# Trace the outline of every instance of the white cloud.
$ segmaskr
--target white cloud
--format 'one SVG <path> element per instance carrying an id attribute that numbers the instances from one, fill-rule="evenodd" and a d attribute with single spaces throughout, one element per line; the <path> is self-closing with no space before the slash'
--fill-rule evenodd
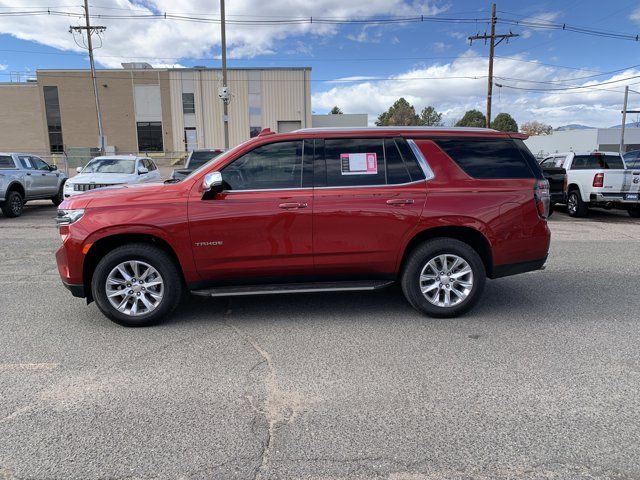
<path id="1" fill-rule="evenodd" d="M 170 64 L 180 58 L 212 58 L 219 53 L 220 29 L 218 24 L 156 19 L 135 20 L 100 18 L 93 21 L 108 27 L 103 36 L 103 45 L 96 53 L 96 60 L 103 66 L 118 67 L 122 61 L 148 61 L 155 64 Z M 307 18 L 311 17 L 368 18 L 387 15 L 437 14 L 447 8 L 437 6 L 434 0 L 417 1 L 401 0 L 369 0 L 365 2 L 346 2 L 342 0 L 273 0 L 266 2 L 259 0 L 235 0 L 226 3 L 228 21 L 252 18 L 270 19 L 298 17 Z M 339 32 L 338 26 L 325 24 L 275 25 L 241 25 L 229 23 L 227 27 L 227 40 L 230 57 L 249 57 L 274 53 L 278 42 L 304 34 L 311 35 L 310 44 Z M 68 30 L 70 24 L 80 24 L 82 20 L 66 17 L 45 15 L 29 17 L 25 22 L 12 17 L 0 17 L 0 32 L 62 50 L 82 52 L 82 48 L 75 44 Z M 93 7 L 92 14 L 117 15 L 156 13 L 177 13 L 218 15 L 218 3 L 208 0 L 101 0 L 98 7 L 111 7 L 109 9 Z M 48 0 L 47 5 L 57 10 L 81 13 L 82 8 L 70 6 L 69 0 Z M 0 0 L 0 7 L 32 8 L 33 0 Z M 362 29 L 364 42 L 370 29 Z M 155 57 L 154 62 L 146 57 Z"/>
<path id="2" fill-rule="evenodd" d="M 380 113 L 386 110 L 400 97 L 405 97 L 418 111 L 430 104 L 444 114 L 445 124 L 449 125 L 460 119 L 466 110 L 474 108 L 484 112 L 486 108 L 487 70 L 487 60 L 469 51 L 450 63 L 416 67 L 410 70 L 381 81 L 366 79 L 359 81 L 351 79 L 349 84 L 332 85 L 326 90 L 312 95 L 313 110 L 324 111 L 337 104 L 345 113 L 368 113 L 371 125 Z M 579 78 L 594 74 L 590 71 L 568 71 L 542 65 L 538 62 L 497 59 L 494 68 L 495 82 L 505 86 L 494 88 L 493 103 L 494 115 L 501 112 L 511 113 L 519 124 L 534 119 L 557 126 L 570 123 L 580 123 L 595 126 L 607 126 L 619 122 L 622 97 L 621 88 L 627 83 L 638 83 L 640 79 L 631 80 L 601 87 L 607 90 L 575 90 L 568 92 L 532 92 L 510 89 L 506 87 L 551 89 L 574 85 L 595 85 L 601 82 L 629 78 L 640 74 L 640 70 L 628 70 L 612 76 L 605 76 L 587 80 Z M 531 83 L 560 80 L 568 80 L 560 84 Z"/>
<path id="3" fill-rule="evenodd" d="M 526 18 L 521 21 L 523 22 L 536 23 L 540 24 L 551 23 L 555 22 L 560 16 L 562 12 L 554 11 L 550 11 L 546 12 L 542 12 Z M 535 27 L 531 29 L 527 29 L 523 30 L 520 34 L 521 38 L 525 39 L 529 38 L 533 35 L 534 31 L 546 31 L 548 34 L 548 30 L 544 29 L 536 29 Z"/>
<path id="4" fill-rule="evenodd" d="M 451 46 L 452 45 L 439 41 L 437 43 L 436 41 L 433 45 L 434 50 L 438 52 L 442 52 L 450 48 Z"/>
<path id="5" fill-rule="evenodd" d="M 629 15 L 629 19 L 635 22 L 640 23 L 640 7 L 638 7 Z"/>
<path id="6" fill-rule="evenodd" d="M 0 64 L 0 71 L 3 71 L 7 69 L 9 67 L 5 64 Z"/>

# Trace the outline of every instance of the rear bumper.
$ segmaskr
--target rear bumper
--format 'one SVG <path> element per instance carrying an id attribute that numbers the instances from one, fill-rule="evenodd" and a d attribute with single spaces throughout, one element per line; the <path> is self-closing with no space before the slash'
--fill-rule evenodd
<path id="1" fill-rule="evenodd" d="M 551 195 L 551 203 L 558 204 L 565 204 L 567 199 L 567 196 L 565 192 L 552 192 Z"/>
<path id="2" fill-rule="evenodd" d="M 627 199 L 624 197 L 628 194 L 617 192 L 619 193 L 590 193 L 590 202 L 596 204 L 618 204 L 626 206 L 636 206 L 640 205 L 640 194 L 637 194 L 639 198 L 633 199 Z"/>
<path id="3" fill-rule="evenodd" d="M 85 290 L 84 285 L 80 284 L 70 284 L 63 281 L 63 285 L 69 290 L 74 297 L 82 298 L 86 298 Z"/>
<path id="4" fill-rule="evenodd" d="M 534 271 L 543 269 L 547 259 L 547 255 L 543 258 L 531 261 L 494 266 L 492 275 L 490 278 L 494 279 Z"/>

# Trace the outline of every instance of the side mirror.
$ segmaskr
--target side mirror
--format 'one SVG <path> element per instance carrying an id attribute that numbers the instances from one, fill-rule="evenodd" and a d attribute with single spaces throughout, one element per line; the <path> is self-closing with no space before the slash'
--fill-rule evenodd
<path id="1" fill-rule="evenodd" d="M 145 167 L 142 166 L 138 168 L 138 174 L 141 175 L 147 174 L 150 171 Z"/>
<path id="2" fill-rule="evenodd" d="M 76 170 L 77 173 L 81 173 L 83 169 L 83 167 L 77 167 Z"/>
<path id="3" fill-rule="evenodd" d="M 58 169 L 59 168 L 55 165 L 50 165 L 49 167 L 50 171 L 57 171 Z"/>
<path id="4" fill-rule="evenodd" d="M 209 173 L 204 177 L 202 185 L 203 192 L 202 199 L 213 199 L 217 193 L 220 193 L 223 189 L 223 181 L 222 174 L 218 171 Z"/>

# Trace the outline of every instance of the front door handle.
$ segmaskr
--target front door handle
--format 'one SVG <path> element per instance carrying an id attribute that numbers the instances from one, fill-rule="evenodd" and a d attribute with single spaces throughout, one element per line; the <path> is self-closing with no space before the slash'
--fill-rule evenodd
<path id="1" fill-rule="evenodd" d="M 390 199 L 385 202 L 389 205 L 400 205 L 413 204 L 415 200 L 411 199 Z"/>
<path id="2" fill-rule="evenodd" d="M 307 203 L 286 202 L 278 205 L 279 208 L 288 210 L 291 209 L 296 209 L 305 208 L 307 207 Z"/>

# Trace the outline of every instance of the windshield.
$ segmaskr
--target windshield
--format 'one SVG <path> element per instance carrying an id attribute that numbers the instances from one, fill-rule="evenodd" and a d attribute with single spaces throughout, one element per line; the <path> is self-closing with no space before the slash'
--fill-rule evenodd
<path id="1" fill-rule="evenodd" d="M 633 169 L 640 168 L 640 159 L 637 159 L 633 160 L 625 160 L 627 167 Z"/>
<path id="2" fill-rule="evenodd" d="M 220 149 L 215 151 L 194 151 L 191 155 L 189 162 L 189 168 L 193 169 L 198 168 L 220 155 L 222 152 Z"/>
<path id="3" fill-rule="evenodd" d="M 124 174 L 133 174 L 135 171 L 135 159 L 98 158 L 96 158 L 88 163 L 82 171 L 82 173 L 101 173 Z"/>

